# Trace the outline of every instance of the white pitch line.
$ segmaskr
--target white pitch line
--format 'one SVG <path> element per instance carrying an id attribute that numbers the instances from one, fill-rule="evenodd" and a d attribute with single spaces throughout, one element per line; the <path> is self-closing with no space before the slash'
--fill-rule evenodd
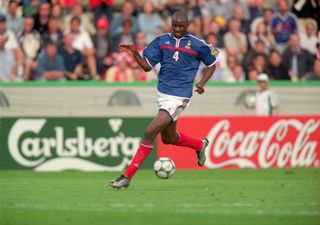
<path id="1" fill-rule="evenodd" d="M 232 204 L 229 205 L 232 207 L 226 208 L 227 207 L 221 208 L 210 209 L 210 207 L 205 208 L 200 210 L 196 207 L 192 208 L 192 205 L 198 206 L 202 204 L 182 204 L 179 205 L 168 207 L 168 211 L 173 213 L 186 214 L 190 213 L 199 214 L 210 214 L 237 215 L 288 215 L 311 216 L 315 216 L 320 215 L 320 210 L 256 210 L 245 211 L 233 208 Z M 140 213 L 144 213 L 151 212 L 150 209 L 156 207 L 154 204 L 143 204 L 139 205 L 131 204 L 127 204 L 113 203 L 108 206 L 96 205 L 86 205 L 73 207 L 63 206 L 52 206 L 45 204 L 26 204 L 4 205 L 0 205 L 0 208 L 25 209 L 48 210 L 78 211 L 103 212 L 128 212 L 128 211 Z M 241 204 L 233 203 L 238 206 Z"/>

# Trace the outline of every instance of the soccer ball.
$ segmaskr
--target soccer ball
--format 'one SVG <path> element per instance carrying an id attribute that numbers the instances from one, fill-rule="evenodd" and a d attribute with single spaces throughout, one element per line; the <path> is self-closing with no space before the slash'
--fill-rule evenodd
<path id="1" fill-rule="evenodd" d="M 164 179 L 168 179 L 175 171 L 175 167 L 176 168 L 174 163 L 170 158 L 166 157 L 162 157 L 155 161 L 154 166 L 154 171 L 158 178 Z"/>

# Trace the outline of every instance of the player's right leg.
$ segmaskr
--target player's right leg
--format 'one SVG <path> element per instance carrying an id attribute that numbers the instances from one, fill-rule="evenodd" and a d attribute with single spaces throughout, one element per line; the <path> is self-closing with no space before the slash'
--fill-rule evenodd
<path id="1" fill-rule="evenodd" d="M 171 122 L 172 121 L 170 116 L 166 111 L 160 110 L 159 109 L 159 113 L 157 115 L 149 125 L 146 130 L 142 141 L 134 157 L 126 171 L 125 171 L 123 175 L 122 175 L 116 179 L 111 181 L 109 184 L 111 187 L 116 188 L 128 187 L 130 183 L 131 180 L 141 164 L 148 156 L 152 150 L 154 145 L 153 143 L 155 138 L 164 128 L 168 126 Z"/>

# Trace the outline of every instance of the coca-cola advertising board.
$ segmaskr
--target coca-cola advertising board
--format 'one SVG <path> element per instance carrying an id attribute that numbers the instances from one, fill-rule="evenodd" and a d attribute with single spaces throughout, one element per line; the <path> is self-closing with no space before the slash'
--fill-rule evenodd
<path id="1" fill-rule="evenodd" d="M 192 149 L 162 144 L 160 136 L 158 139 L 158 157 L 166 156 L 173 159 L 178 169 L 199 169 L 208 168 L 212 169 L 223 168 L 279 168 L 310 167 L 319 167 L 320 161 L 320 116 L 303 116 L 271 117 L 242 116 L 240 117 L 183 117 L 179 119 L 177 127 L 179 131 L 191 136 L 198 137 L 206 137 L 210 142 L 206 150 L 207 159 L 204 167 L 197 166 L 196 154 Z"/>

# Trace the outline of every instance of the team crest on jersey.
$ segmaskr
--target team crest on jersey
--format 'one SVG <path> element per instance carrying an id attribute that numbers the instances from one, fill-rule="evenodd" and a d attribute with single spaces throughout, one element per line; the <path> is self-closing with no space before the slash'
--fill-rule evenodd
<path id="1" fill-rule="evenodd" d="M 211 45 L 209 45 L 211 50 L 211 55 L 214 56 L 218 56 L 219 55 L 219 51 Z"/>
<path id="2" fill-rule="evenodd" d="M 186 49 L 190 49 L 191 47 L 191 41 L 189 40 L 186 45 L 185 47 Z"/>

